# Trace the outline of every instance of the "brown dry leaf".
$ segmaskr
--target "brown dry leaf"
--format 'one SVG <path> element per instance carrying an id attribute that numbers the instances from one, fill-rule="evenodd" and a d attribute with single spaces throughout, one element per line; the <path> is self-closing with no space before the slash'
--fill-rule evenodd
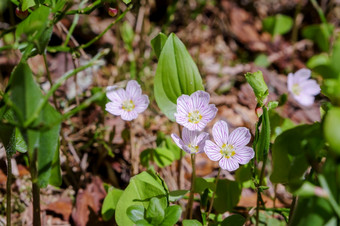
<path id="1" fill-rule="evenodd" d="M 0 168 L 0 184 L 1 186 L 6 184 L 7 178 L 7 177 Z"/>
<path id="2" fill-rule="evenodd" d="M 249 190 L 247 190 L 243 189 L 240 200 L 238 204 L 238 206 L 247 207 L 253 207 L 257 205 L 257 195 L 256 193 Z M 274 207 L 272 198 L 262 194 L 262 198 L 267 208 L 272 208 Z M 278 208 L 276 207 L 281 208 L 286 206 L 283 204 L 278 200 L 276 200 L 275 203 L 275 207 Z"/>
<path id="3" fill-rule="evenodd" d="M 29 175 L 30 173 L 26 167 L 20 164 L 18 166 L 19 176 L 22 177 L 26 175 Z"/>
<path id="4" fill-rule="evenodd" d="M 71 215 L 72 211 L 72 203 L 70 199 L 64 199 L 66 200 L 61 200 L 51 203 L 47 205 L 46 210 L 54 212 L 63 216 L 63 220 L 68 221 Z"/>

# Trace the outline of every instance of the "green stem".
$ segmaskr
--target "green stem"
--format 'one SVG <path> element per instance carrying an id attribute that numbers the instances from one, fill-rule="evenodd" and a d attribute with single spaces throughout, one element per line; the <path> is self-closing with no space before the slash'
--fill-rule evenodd
<path id="1" fill-rule="evenodd" d="M 10 154 L 7 153 L 7 176 L 6 191 L 7 207 L 6 211 L 7 225 L 11 225 L 11 191 L 12 175 L 12 171 L 11 158 Z"/>
<path id="2" fill-rule="evenodd" d="M 316 0 L 311 0 L 311 2 L 314 8 L 315 8 L 318 13 L 321 20 L 323 24 L 327 25 L 327 20 L 321 8 L 318 4 Z"/>
<path id="3" fill-rule="evenodd" d="M 182 164 L 183 152 L 181 149 L 180 153 L 180 157 L 178 161 L 178 165 L 177 170 L 178 173 L 177 178 L 178 188 L 180 191 L 181 187 L 181 174 Z M 182 137 L 181 130 L 181 128 L 179 124 L 178 123 L 178 128 L 180 137 Z"/>
<path id="4" fill-rule="evenodd" d="M 289 218 L 288 223 L 290 223 L 293 215 L 297 199 L 297 196 L 293 196 L 292 202 L 290 208 L 289 214 Z"/>
<path id="5" fill-rule="evenodd" d="M 218 173 L 215 180 L 215 189 L 212 195 L 212 197 L 210 203 L 209 209 L 207 215 L 206 214 L 206 219 L 209 220 L 209 216 L 212 210 L 214 200 L 217 188 L 217 185 L 219 178 L 221 170 L 221 168 L 219 168 Z"/>
<path id="6" fill-rule="evenodd" d="M 196 156 L 195 154 L 191 154 L 192 172 L 191 183 L 190 194 L 187 209 L 187 219 L 192 219 L 193 211 L 194 192 L 195 186 L 194 188 L 195 183 L 196 173 L 196 169 L 195 165 L 196 160 Z"/>
<path id="7" fill-rule="evenodd" d="M 132 7 L 132 5 L 129 5 L 125 11 L 114 21 L 101 33 L 97 36 L 88 42 L 88 43 L 78 46 L 76 49 L 84 49 L 90 46 L 95 42 L 99 40 L 110 28 L 122 19 L 125 15 Z"/>
<path id="8" fill-rule="evenodd" d="M 71 10 L 67 12 L 66 11 L 66 15 L 81 14 L 89 14 L 97 8 L 99 7 L 102 1 L 103 0 L 97 0 L 94 2 L 89 6 L 82 9 L 75 10 Z"/>
<path id="9" fill-rule="evenodd" d="M 37 181 L 36 181 L 32 183 L 33 203 L 33 225 L 36 226 L 41 226 L 40 211 L 40 189 L 38 183 L 37 185 Z"/>
<path id="10" fill-rule="evenodd" d="M 94 65 L 98 59 L 107 54 L 108 53 L 108 49 L 104 49 L 104 50 L 100 52 L 85 65 L 68 72 L 59 79 L 56 82 L 51 88 L 40 102 L 36 109 L 33 113 L 30 118 L 25 121 L 23 127 L 26 128 L 29 126 L 36 120 L 40 113 L 43 108 L 48 101 L 49 97 L 51 97 L 56 90 L 62 85 L 64 81 L 81 71 L 85 69 Z"/>
<path id="11" fill-rule="evenodd" d="M 332 192 L 329 187 L 326 179 L 323 174 L 319 174 L 318 177 L 319 182 L 321 186 L 328 194 L 328 199 L 335 213 L 337 214 L 338 218 L 340 218 L 340 208 L 336 201 L 336 200 L 333 195 Z"/>
<path id="12" fill-rule="evenodd" d="M 267 155 L 265 155 L 263 160 L 263 164 L 261 170 L 259 181 L 259 183 L 257 187 L 257 200 L 256 217 L 256 225 L 260 224 L 259 223 L 259 212 L 262 198 L 261 196 L 261 192 L 259 188 L 262 184 L 263 181 L 265 168 L 267 159 Z"/>

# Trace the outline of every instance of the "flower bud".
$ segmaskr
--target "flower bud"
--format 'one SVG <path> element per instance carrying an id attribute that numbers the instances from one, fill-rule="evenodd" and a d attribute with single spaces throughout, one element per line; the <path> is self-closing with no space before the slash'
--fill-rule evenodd
<path id="1" fill-rule="evenodd" d="M 21 19 L 23 20 L 24 19 L 28 16 L 28 10 L 22 11 L 18 6 L 15 11 L 16 16 Z"/>
<path id="2" fill-rule="evenodd" d="M 107 11 L 108 13 L 111 17 L 115 17 L 116 16 L 118 12 L 117 8 L 113 8 L 109 7 Z"/>

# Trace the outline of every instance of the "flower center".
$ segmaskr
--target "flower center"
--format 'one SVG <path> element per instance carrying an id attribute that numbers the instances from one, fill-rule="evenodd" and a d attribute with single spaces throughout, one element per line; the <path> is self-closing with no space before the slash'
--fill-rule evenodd
<path id="1" fill-rule="evenodd" d="M 196 145 L 189 144 L 188 146 L 191 151 L 191 153 L 197 153 L 199 151 L 199 147 L 200 146 Z"/>
<path id="2" fill-rule="evenodd" d="M 298 96 L 299 94 L 300 96 L 301 88 L 299 85 L 300 84 L 295 83 L 292 87 L 292 93 Z"/>
<path id="3" fill-rule="evenodd" d="M 198 112 L 200 111 L 196 110 L 191 112 L 188 114 L 188 120 L 190 123 L 194 123 L 195 124 L 199 123 L 202 118 L 202 115 Z"/>
<path id="4" fill-rule="evenodd" d="M 123 101 L 122 105 L 122 109 L 129 112 L 133 110 L 135 107 L 135 105 L 133 101 L 131 100 L 127 100 Z"/>
<path id="5" fill-rule="evenodd" d="M 228 144 L 227 146 L 227 144 L 223 144 L 221 148 L 220 152 L 224 157 L 228 159 L 236 154 L 235 150 L 233 146 L 233 145 Z"/>

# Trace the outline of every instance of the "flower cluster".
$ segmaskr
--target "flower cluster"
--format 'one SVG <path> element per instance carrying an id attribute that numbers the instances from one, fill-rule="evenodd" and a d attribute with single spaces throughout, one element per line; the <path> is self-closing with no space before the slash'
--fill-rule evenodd
<path id="1" fill-rule="evenodd" d="M 209 104 L 210 96 L 209 94 L 203 91 L 197 91 L 190 96 L 186 95 L 180 96 L 177 100 L 177 111 L 175 114 L 176 122 L 183 126 L 182 139 L 177 134 L 172 134 L 171 136 L 175 143 L 183 150 L 190 154 L 200 153 L 204 151 L 211 160 L 218 161 L 221 168 L 230 171 L 236 170 L 239 166 L 239 164 L 247 164 L 254 156 L 254 151 L 252 148 L 245 146 L 249 143 L 251 136 L 249 130 L 243 127 L 235 129 L 229 136 L 229 132 L 227 123 L 223 121 L 218 121 L 213 127 L 212 133 L 215 143 L 209 140 L 209 134 L 205 132 L 201 132 L 211 120 L 215 118 L 218 109 L 213 104 Z"/>
<path id="2" fill-rule="evenodd" d="M 293 95 L 294 99 L 302 105 L 305 106 L 309 106 L 313 104 L 314 102 L 314 96 L 318 95 L 320 92 L 320 87 L 315 80 L 309 79 L 311 75 L 311 71 L 307 69 L 301 69 L 299 70 L 293 74 L 292 73 L 288 74 L 288 78 L 287 83 L 289 92 Z"/>
<path id="3" fill-rule="evenodd" d="M 134 80 L 132 80 L 127 83 L 126 90 L 119 88 L 118 90 L 116 86 L 111 86 L 107 87 L 107 91 L 106 95 L 110 101 L 106 105 L 106 111 L 116 116 L 121 116 L 122 120 L 130 121 L 137 118 L 139 113 L 141 113 L 145 111 L 149 104 L 149 99 L 147 95 L 142 95 L 142 91 L 139 84 Z"/>

